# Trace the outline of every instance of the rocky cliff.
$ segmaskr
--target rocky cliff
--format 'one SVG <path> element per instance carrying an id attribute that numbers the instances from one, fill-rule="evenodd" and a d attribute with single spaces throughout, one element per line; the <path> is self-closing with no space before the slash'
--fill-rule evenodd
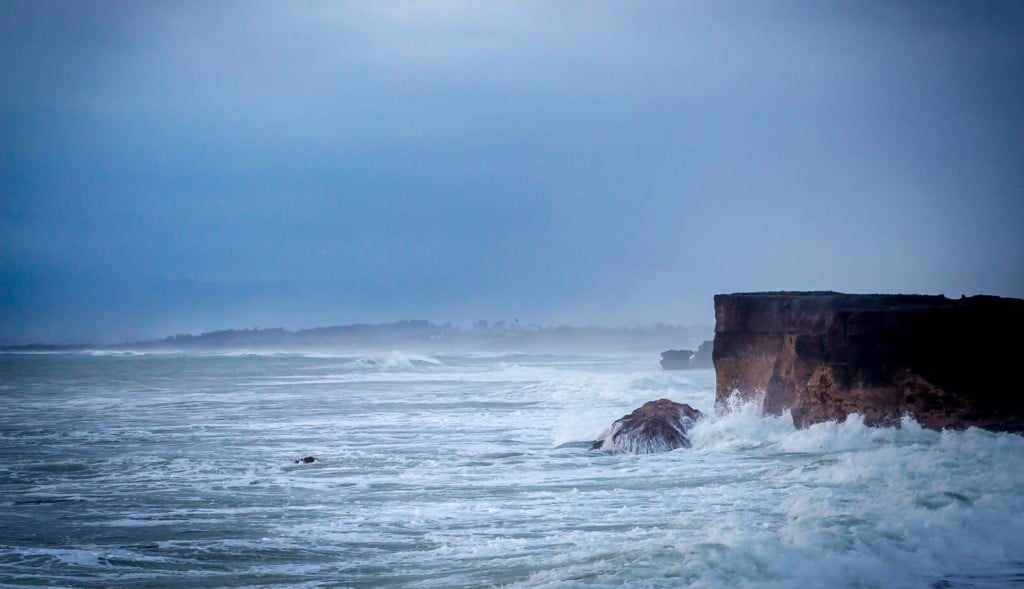
<path id="1" fill-rule="evenodd" d="M 902 414 L 912 414 L 924 427 L 936 428 L 977 426 L 995 430 L 1024 432 L 1024 386 L 1012 368 L 1024 361 L 1024 300 L 984 296 L 949 299 L 943 296 L 907 295 L 856 295 L 827 292 L 771 292 L 715 295 L 716 326 L 713 355 L 717 382 L 716 402 L 723 403 L 733 392 L 743 398 L 762 398 L 764 411 L 778 414 L 789 408 L 798 427 L 829 420 L 844 420 L 850 413 L 860 413 L 870 425 L 897 424 Z"/>

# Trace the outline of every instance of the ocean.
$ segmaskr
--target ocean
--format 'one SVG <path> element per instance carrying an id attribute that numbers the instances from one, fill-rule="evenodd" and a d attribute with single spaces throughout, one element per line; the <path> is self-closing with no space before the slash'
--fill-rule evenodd
<path id="1" fill-rule="evenodd" d="M 761 416 L 755 405 L 733 405 L 728 413 L 714 411 L 714 371 L 664 372 L 653 354 L 418 354 L 390 351 L 330 354 L 246 353 L 217 354 L 108 352 L 0 354 L 0 585 L 90 587 L 915 587 L 1024 587 L 1024 437 L 977 430 L 935 432 L 906 417 L 899 428 L 868 428 L 857 418 L 795 430 L 789 416 Z M 688 403 L 709 415 L 691 431 L 692 448 L 647 456 L 590 451 L 587 442 L 641 403 L 661 398 Z"/>

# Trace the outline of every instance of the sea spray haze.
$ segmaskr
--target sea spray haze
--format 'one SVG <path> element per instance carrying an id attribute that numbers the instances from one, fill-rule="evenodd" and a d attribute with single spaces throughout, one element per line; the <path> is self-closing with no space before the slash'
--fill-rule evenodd
<path id="1" fill-rule="evenodd" d="M 1 354 L 0 364 L 0 583 L 6 586 L 397 586 L 420 587 L 536 586 L 753 587 L 1006 587 L 1024 580 L 1024 437 L 976 430 L 936 432 L 906 419 L 900 428 L 869 428 L 857 417 L 796 431 L 789 416 L 763 417 L 754 405 L 737 405 L 727 414 L 714 413 L 714 371 L 663 372 L 653 356 L 484 354 L 412 355 L 391 351 L 373 355 L 231 354 Z M 689 432 L 692 448 L 646 455 L 589 451 L 573 442 L 591 441 L 617 417 L 658 397 L 686 402 L 709 414 Z M 312 464 L 293 463 L 308 454 L 319 458 Z"/>

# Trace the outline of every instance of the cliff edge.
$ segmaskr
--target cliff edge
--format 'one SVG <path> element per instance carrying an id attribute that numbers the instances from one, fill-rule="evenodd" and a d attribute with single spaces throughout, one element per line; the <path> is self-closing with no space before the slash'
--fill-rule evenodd
<path id="1" fill-rule="evenodd" d="M 870 425 L 890 425 L 909 413 L 925 427 L 937 429 L 976 426 L 992 430 L 1024 432 L 1024 385 L 1012 368 L 1024 361 L 1024 300 L 985 296 L 962 297 L 958 299 L 925 295 L 852 294 L 831 292 L 765 292 L 715 295 L 716 324 L 713 357 L 717 380 L 716 403 L 723 404 L 733 393 L 744 399 L 762 398 L 764 412 L 777 414 L 789 409 L 798 428 L 829 420 L 843 421 L 850 413 L 860 413 Z"/>

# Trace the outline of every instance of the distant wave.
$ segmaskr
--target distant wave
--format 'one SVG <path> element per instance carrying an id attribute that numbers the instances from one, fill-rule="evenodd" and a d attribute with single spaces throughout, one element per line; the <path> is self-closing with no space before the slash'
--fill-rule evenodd
<path id="1" fill-rule="evenodd" d="M 443 365 L 442 361 L 428 356 L 417 354 L 403 352 L 395 350 L 387 354 L 381 355 L 376 355 L 362 356 L 355 359 L 355 364 L 359 366 L 374 369 L 391 369 L 412 368 L 417 366 L 432 365 Z"/>
<path id="2" fill-rule="evenodd" d="M 226 350 L 185 350 L 163 349 L 156 350 L 108 349 L 63 349 L 59 350 L 4 350 L 0 353 L 20 355 L 75 355 L 101 358 L 105 357 L 120 358 L 155 356 L 177 356 L 227 358 L 296 358 L 329 359 L 348 361 L 355 366 L 375 369 L 404 368 L 445 364 L 442 359 L 426 355 L 395 350 L 388 352 L 323 351 L 269 350 L 238 349 Z"/>
<path id="3" fill-rule="evenodd" d="M 205 352 L 198 355 L 206 355 L 226 357 L 296 358 L 325 359 L 341 361 L 353 368 L 372 371 L 381 371 L 440 365 L 445 364 L 442 360 L 430 356 L 396 350 L 388 352 L 347 352 L 313 351 L 234 350 L 226 352 Z"/>
<path id="4" fill-rule="evenodd" d="M 153 352 L 145 352 L 130 350 L 84 350 L 78 353 L 90 356 L 101 357 L 129 357 L 149 355 Z"/>

